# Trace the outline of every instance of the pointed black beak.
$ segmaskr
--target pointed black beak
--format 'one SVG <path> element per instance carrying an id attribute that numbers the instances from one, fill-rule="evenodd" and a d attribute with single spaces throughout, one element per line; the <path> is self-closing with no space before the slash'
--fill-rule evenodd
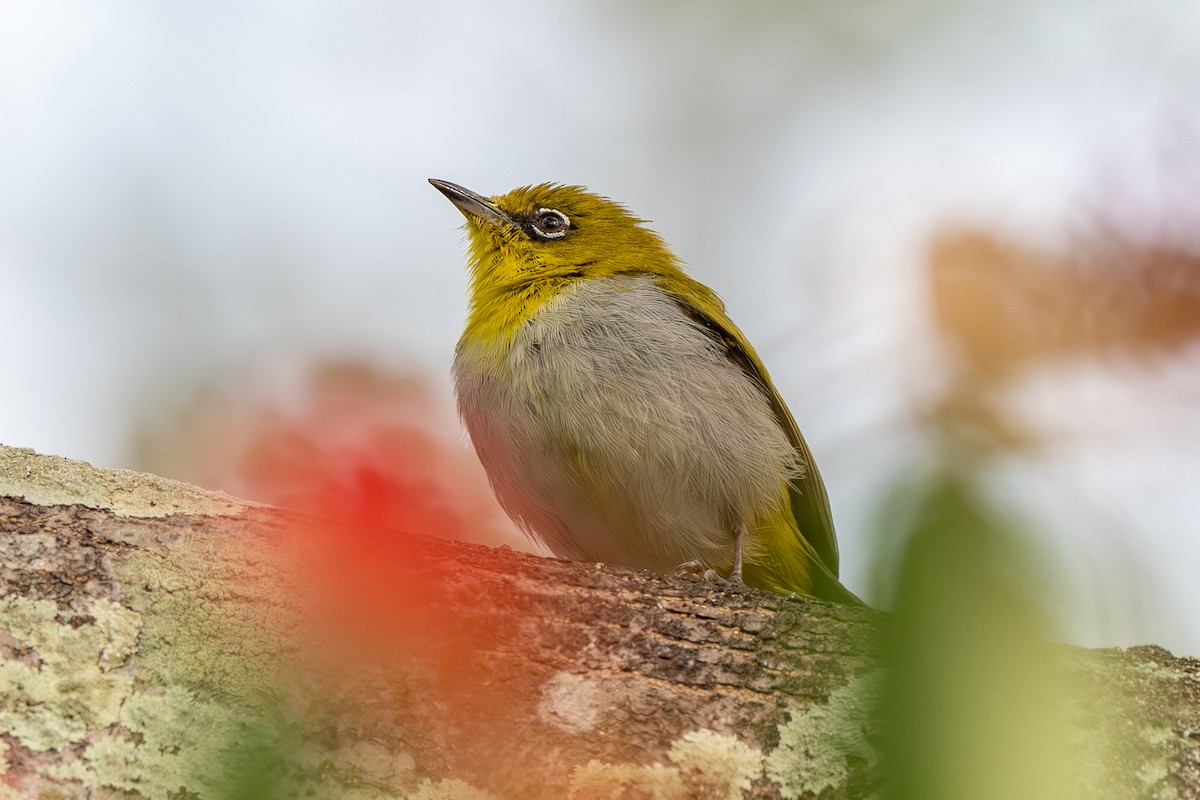
<path id="1" fill-rule="evenodd" d="M 466 188 L 448 181 L 430 178 L 428 182 L 445 195 L 468 219 L 475 218 L 497 225 L 511 224 L 512 219 L 488 199 Z"/>

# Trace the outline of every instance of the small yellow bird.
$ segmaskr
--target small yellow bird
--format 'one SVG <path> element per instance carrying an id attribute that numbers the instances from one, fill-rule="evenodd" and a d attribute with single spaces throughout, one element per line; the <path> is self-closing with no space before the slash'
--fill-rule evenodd
<path id="1" fill-rule="evenodd" d="M 825 487 L 801 433 L 753 348 L 725 313 L 723 302 L 712 290 L 688 276 L 661 238 L 619 204 L 575 186 L 541 183 L 489 199 L 448 181 L 430 180 L 464 215 L 469 236 L 470 311 L 453 363 L 458 408 L 500 503 L 518 524 L 560 557 L 670 572 L 681 568 L 707 568 L 752 586 L 842 602 L 861 602 L 838 581 L 838 551 Z"/>

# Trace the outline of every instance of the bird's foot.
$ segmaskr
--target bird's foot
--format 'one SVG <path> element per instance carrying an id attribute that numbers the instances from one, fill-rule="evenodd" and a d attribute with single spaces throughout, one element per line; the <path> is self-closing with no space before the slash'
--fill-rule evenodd
<path id="1" fill-rule="evenodd" d="M 672 574 L 676 577 L 681 577 L 693 580 L 702 580 L 714 582 L 723 580 L 720 575 L 713 570 L 705 567 L 703 563 L 697 560 L 693 560 L 682 563 L 678 566 Z"/>
<path id="2" fill-rule="evenodd" d="M 719 584 L 725 584 L 741 588 L 746 587 L 739 572 L 735 573 L 726 578 L 714 570 L 706 567 L 703 563 L 697 560 L 681 563 L 672 574 L 676 577 L 681 577 L 697 581 L 701 580 Z"/>

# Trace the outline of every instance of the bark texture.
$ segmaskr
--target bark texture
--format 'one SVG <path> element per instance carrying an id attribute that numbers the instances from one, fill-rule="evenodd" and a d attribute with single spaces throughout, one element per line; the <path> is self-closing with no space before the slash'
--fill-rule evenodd
<path id="1" fill-rule="evenodd" d="M 355 521 L 315 520 L 151 477 L 0 447 L 0 797 L 232 798 L 293 796 L 457 800 L 488 798 L 849 798 L 882 796 L 871 711 L 880 666 L 871 646 L 884 616 L 865 610 L 602 566 L 545 559 L 502 549 L 374 532 L 364 540 Z M 1055 657 L 1081 690 L 1071 713 L 1079 777 L 1088 797 L 1200 797 L 1200 664 L 1153 648 L 1091 652 L 1062 648 Z"/>

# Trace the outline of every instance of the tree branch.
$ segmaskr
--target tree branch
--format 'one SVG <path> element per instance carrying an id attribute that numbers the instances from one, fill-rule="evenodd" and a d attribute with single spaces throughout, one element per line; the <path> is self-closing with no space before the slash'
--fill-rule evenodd
<path id="1" fill-rule="evenodd" d="M 85 797 L 255 797 L 582 798 L 865 797 L 881 790 L 871 711 L 879 665 L 871 647 L 884 615 L 866 610 L 592 564 L 569 563 L 498 549 L 373 529 L 356 513 L 319 521 L 153 477 L 0 447 L 0 759 L 0 798 L 61 794 Z M 1089 691 L 1079 705 L 1080 757 L 1098 797 L 1200 797 L 1200 664 L 1151 648 L 1096 652 L 1061 648 L 1061 663 Z M 1115 730 L 1126 763 L 1106 757 Z"/>

